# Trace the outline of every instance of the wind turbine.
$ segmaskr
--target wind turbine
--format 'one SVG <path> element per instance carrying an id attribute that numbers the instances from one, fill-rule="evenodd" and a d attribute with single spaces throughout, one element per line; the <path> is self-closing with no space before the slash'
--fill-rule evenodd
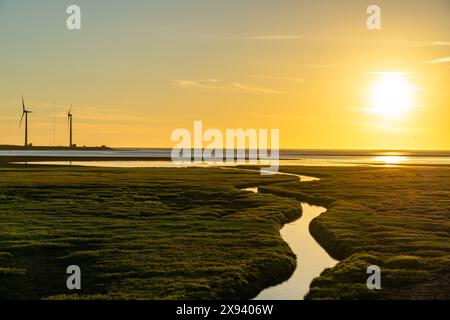
<path id="1" fill-rule="evenodd" d="M 68 118 L 69 132 L 69 147 L 71 148 L 73 146 L 72 137 L 72 115 L 71 113 L 72 107 L 71 105 L 67 114 Z"/>
<path id="2" fill-rule="evenodd" d="M 28 114 L 33 112 L 26 109 L 23 96 L 22 94 L 22 104 L 23 110 L 22 115 L 19 126 L 20 127 L 23 121 L 24 115 L 25 117 L 25 147 L 29 146 L 28 145 Z"/>

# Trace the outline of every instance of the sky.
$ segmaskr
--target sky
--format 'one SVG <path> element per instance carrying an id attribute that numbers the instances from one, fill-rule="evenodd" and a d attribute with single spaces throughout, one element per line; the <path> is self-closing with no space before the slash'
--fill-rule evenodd
<path id="1" fill-rule="evenodd" d="M 193 129 L 193 120 L 201 120 L 205 128 L 279 129 L 281 148 L 312 149 L 450 149 L 450 2 L 446 0 L 370 0 L 319 0 L 315 1 L 289 0 L 167 0 L 163 1 L 71 0 L 0 0 L 0 144 L 23 144 L 23 127 L 19 128 L 22 93 L 32 113 L 29 119 L 29 140 L 35 145 L 66 145 L 68 141 L 67 110 L 73 104 L 74 143 L 81 145 L 106 145 L 114 147 L 174 147 L 170 134 L 178 128 Z M 371 94 L 386 74 L 398 74 L 411 88 L 412 100 L 407 111 L 395 116 L 373 112 L 374 99 Z M 381 9 L 381 30 L 370 30 L 366 27 L 367 7 L 376 3 Z M 74 3 L 81 8 L 81 30 L 68 30 L 66 8 Z M 54 140 L 54 110 L 56 134 Z"/>

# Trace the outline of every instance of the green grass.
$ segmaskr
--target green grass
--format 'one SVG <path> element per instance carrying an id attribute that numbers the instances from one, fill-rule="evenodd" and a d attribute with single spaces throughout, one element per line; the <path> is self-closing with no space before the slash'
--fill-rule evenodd
<path id="1" fill-rule="evenodd" d="M 304 183 L 281 183 L 260 188 L 262 192 L 278 195 L 325 206 L 329 210 L 317 218 L 310 224 L 310 231 L 322 246 L 334 257 L 342 261 L 337 266 L 326 271 L 312 283 L 312 287 L 307 299 L 370 299 L 374 298 L 389 299 L 450 299 L 450 167 L 440 167 L 411 167 L 389 168 L 353 167 L 320 168 L 286 167 L 281 171 L 322 177 L 320 181 Z M 379 265 L 381 269 L 382 291 L 369 291 L 365 285 L 367 277 L 366 268 L 372 264 Z"/>
<path id="2" fill-rule="evenodd" d="M 312 284 L 308 299 L 449 299 L 450 249 L 450 168 L 442 166 L 387 168 L 353 167 L 283 167 L 282 171 L 321 177 L 320 181 L 299 184 L 293 176 L 264 177 L 256 173 L 217 169 L 113 169 L 70 167 L 4 166 L 0 168 L 0 298 L 9 299 L 243 299 L 254 297 L 261 289 L 289 278 L 296 265 L 295 256 L 280 237 L 279 230 L 284 223 L 295 219 L 300 215 L 299 200 L 325 206 L 329 210 L 314 220 L 310 226 L 311 233 L 330 254 L 341 261 L 333 268 L 325 270 Z M 82 291 L 77 294 L 69 293 L 65 286 L 65 268 L 71 264 L 78 264 L 82 270 Z M 373 264 L 381 266 L 382 290 L 368 290 L 366 286 L 366 268 Z M 237 189 L 259 185 L 262 193 L 257 195 Z"/>
<path id="3" fill-rule="evenodd" d="M 113 169 L 70 167 L 36 167 L 2 166 L 0 170 L 0 298 L 6 299 L 244 299 L 253 297 L 263 288 L 287 279 L 296 267 L 295 256 L 279 236 L 279 228 L 285 223 L 299 217 L 301 210 L 297 201 L 273 195 L 257 195 L 237 189 L 248 185 L 290 181 L 294 178 L 285 176 L 263 177 L 258 174 L 217 169 Z M 82 291 L 75 294 L 67 290 L 65 269 L 72 264 L 80 265 L 82 272 Z"/>

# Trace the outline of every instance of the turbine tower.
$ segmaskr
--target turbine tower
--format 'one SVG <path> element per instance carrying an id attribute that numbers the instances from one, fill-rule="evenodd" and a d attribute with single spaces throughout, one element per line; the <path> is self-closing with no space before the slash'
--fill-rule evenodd
<path id="1" fill-rule="evenodd" d="M 23 110 L 22 115 L 19 126 L 20 127 L 23 121 L 24 115 L 25 117 L 25 139 L 24 146 L 27 147 L 28 145 L 28 114 L 33 112 L 28 110 L 27 110 L 25 106 L 23 95 L 22 96 L 22 104 Z"/>
<path id="2" fill-rule="evenodd" d="M 68 116 L 69 133 L 69 147 L 71 148 L 73 146 L 72 135 L 72 115 L 71 113 L 72 107 L 71 105 L 67 114 Z"/>

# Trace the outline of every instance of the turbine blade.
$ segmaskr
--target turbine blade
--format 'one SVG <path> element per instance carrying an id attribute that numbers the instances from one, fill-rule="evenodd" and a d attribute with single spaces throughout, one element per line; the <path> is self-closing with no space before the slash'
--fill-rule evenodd
<path id="1" fill-rule="evenodd" d="M 22 96 L 22 103 L 23 111 L 25 111 L 25 107 L 23 95 Z"/>
<path id="2" fill-rule="evenodd" d="M 71 104 L 68 114 L 71 114 L 72 106 Z"/>
<path id="3" fill-rule="evenodd" d="M 25 112 L 23 112 L 22 115 L 19 126 L 20 128 L 25 114 Z"/>

